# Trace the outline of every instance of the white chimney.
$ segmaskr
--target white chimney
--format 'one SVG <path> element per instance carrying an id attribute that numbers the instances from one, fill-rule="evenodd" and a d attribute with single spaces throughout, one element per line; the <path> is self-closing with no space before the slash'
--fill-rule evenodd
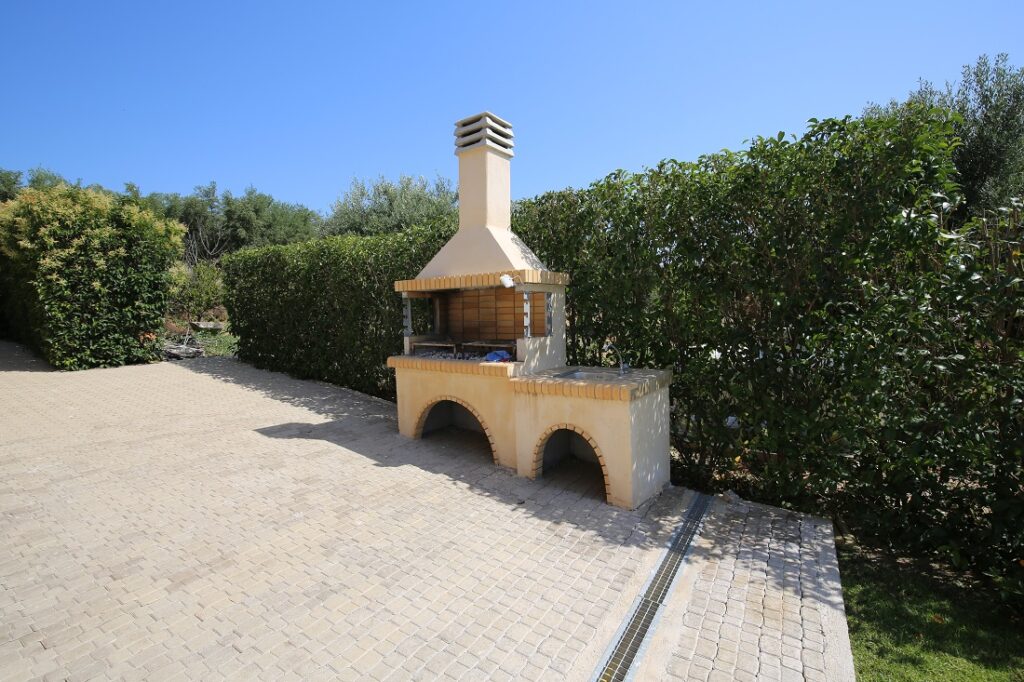
<path id="1" fill-rule="evenodd" d="M 511 124 L 488 111 L 458 121 L 455 125 L 455 152 L 459 160 L 459 229 L 417 276 L 417 280 L 480 274 L 494 275 L 493 286 L 498 286 L 497 276 L 502 273 L 546 270 L 545 266 L 529 248 L 511 231 L 510 160 L 513 156 L 513 136 Z"/>
<path id="2" fill-rule="evenodd" d="M 460 120 L 455 125 L 455 152 L 459 159 L 459 230 L 483 227 L 504 230 L 510 229 L 510 160 L 513 156 L 513 136 L 511 124 L 488 111 Z"/>

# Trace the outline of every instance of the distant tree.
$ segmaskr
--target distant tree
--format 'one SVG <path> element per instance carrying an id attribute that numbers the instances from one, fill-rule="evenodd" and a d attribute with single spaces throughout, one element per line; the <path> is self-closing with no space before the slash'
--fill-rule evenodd
<path id="1" fill-rule="evenodd" d="M 8 196 L 12 191 L 16 193 L 23 187 L 41 190 L 48 190 L 63 184 L 73 187 L 90 190 L 111 195 L 119 194 L 97 184 L 83 186 L 81 179 L 71 182 L 63 176 L 51 170 L 41 167 L 37 167 L 28 171 L 28 182 L 22 183 L 23 172 L 0 169 L 0 201 L 5 201 L 4 197 L 13 198 L 13 196 Z M 126 183 L 126 194 L 138 198 L 137 189 L 133 183 Z M 133 189 L 137 194 L 130 194 Z"/>
<path id="2" fill-rule="evenodd" d="M 185 261 L 191 265 L 204 261 L 217 260 L 222 254 L 249 246 L 290 243 L 314 238 L 319 235 L 323 216 L 303 206 L 277 201 L 271 196 L 250 187 L 240 196 L 234 196 L 229 192 L 219 193 L 215 182 L 197 186 L 192 194 L 152 193 L 141 199 L 144 205 L 159 214 L 182 223 L 189 229 L 185 239 Z"/>
<path id="3" fill-rule="evenodd" d="M 277 201 L 270 195 L 259 192 L 250 186 L 242 196 L 235 197 L 229 193 L 223 194 L 223 230 L 226 236 L 228 250 L 236 250 L 243 247 L 290 243 L 309 240 L 319 236 L 322 218 L 319 214 L 303 206 Z"/>
<path id="4" fill-rule="evenodd" d="M 221 198 L 218 194 L 216 183 L 212 181 L 206 185 L 197 185 L 191 195 L 183 195 L 176 193 L 152 193 L 143 198 L 143 203 L 150 209 L 184 224 L 191 230 L 202 230 L 209 233 L 219 232 L 223 222 L 223 208 Z"/>
<path id="5" fill-rule="evenodd" d="M 21 186 L 22 173 L 19 171 L 0 169 L 0 202 L 8 201 L 14 199 Z"/>
<path id="6" fill-rule="evenodd" d="M 994 61 L 983 54 L 974 65 L 964 65 L 960 83 L 948 83 L 941 89 L 922 79 L 917 90 L 909 95 L 907 102 L 894 101 L 885 106 L 871 105 L 866 111 L 867 116 L 898 112 L 913 102 L 945 108 L 956 112 L 962 119 L 954 128 L 962 143 L 952 154 L 965 201 L 960 211 L 961 218 L 982 214 L 1008 204 L 1010 198 L 1024 195 L 1024 70 L 1010 66 L 1008 54 L 999 54 Z"/>
<path id="7" fill-rule="evenodd" d="M 447 179 L 438 177 L 432 183 L 421 177 L 417 178 L 401 175 L 397 184 L 381 177 L 370 186 L 358 179 L 353 181 L 347 193 L 334 203 L 331 214 L 325 221 L 323 230 L 325 234 L 349 234 L 372 235 L 399 231 L 414 225 L 431 223 L 439 219 L 456 219 L 458 195 Z"/>
<path id="8" fill-rule="evenodd" d="M 223 202 L 217 191 L 216 183 L 212 181 L 206 185 L 197 185 L 191 195 L 183 195 L 176 193 L 152 193 L 142 198 L 141 203 L 151 210 L 164 217 L 180 222 L 186 226 L 187 231 L 184 241 L 184 259 L 191 267 L 202 261 L 210 261 L 218 259 L 228 247 L 228 236 L 224 227 Z M 127 191 L 131 191 L 133 186 L 128 186 Z"/>
<path id="9" fill-rule="evenodd" d="M 37 167 L 28 171 L 28 177 L 27 186 L 32 188 L 41 190 L 48 189 L 64 184 L 80 186 L 80 182 L 76 183 L 72 183 L 58 173 L 41 167 Z"/>

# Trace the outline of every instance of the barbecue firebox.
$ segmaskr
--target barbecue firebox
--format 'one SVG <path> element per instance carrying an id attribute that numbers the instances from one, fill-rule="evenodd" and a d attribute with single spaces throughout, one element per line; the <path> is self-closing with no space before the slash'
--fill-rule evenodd
<path id="1" fill-rule="evenodd" d="M 510 162 L 515 144 L 510 123 L 486 111 L 455 123 L 456 153 L 459 159 L 459 230 L 414 279 L 394 283 L 405 301 L 405 353 L 387 360 L 396 373 L 400 433 L 420 438 L 425 428 L 446 420 L 460 426 L 478 428 L 486 434 L 496 463 L 533 478 L 564 455 L 596 460 L 603 472 L 606 498 L 612 504 L 632 509 L 661 490 L 669 479 L 669 371 L 565 367 L 565 295 L 568 275 L 550 271 L 510 229 Z M 428 329 L 415 329 L 414 320 Z"/>

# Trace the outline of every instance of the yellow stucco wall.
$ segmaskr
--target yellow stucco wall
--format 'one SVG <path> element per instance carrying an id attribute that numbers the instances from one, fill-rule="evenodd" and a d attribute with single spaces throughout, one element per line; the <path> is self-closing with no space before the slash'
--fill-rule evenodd
<path id="1" fill-rule="evenodd" d="M 514 469 L 517 465 L 514 396 L 508 376 L 490 376 L 475 374 L 466 374 L 399 368 L 396 372 L 399 426 L 400 433 L 411 438 L 421 437 L 422 422 L 430 408 L 441 400 L 455 398 L 476 416 L 492 444 L 493 453 L 497 464 Z"/>
<path id="2" fill-rule="evenodd" d="M 629 402 L 631 442 L 631 492 L 635 505 L 660 492 L 670 480 L 670 405 L 669 388 L 665 386 Z"/>
<path id="3" fill-rule="evenodd" d="M 482 146 L 459 152 L 459 228 L 487 227 L 507 230 L 510 226 L 511 198 L 510 193 L 510 162 L 507 156 L 489 147 Z"/>
<path id="4" fill-rule="evenodd" d="M 608 502 L 617 506 L 633 508 L 631 473 L 629 458 L 631 447 L 629 424 L 629 403 L 625 401 L 576 398 L 560 395 L 539 395 L 518 393 L 516 405 L 516 425 L 518 458 L 518 474 L 532 478 L 542 474 L 541 465 L 544 441 L 549 434 L 559 428 L 570 428 L 589 438 L 602 465 Z"/>
<path id="5" fill-rule="evenodd" d="M 659 492 L 669 481 L 668 386 L 655 388 L 633 399 L 610 399 L 595 397 L 607 393 L 595 392 L 590 396 L 553 392 L 514 391 L 513 381 L 521 368 L 520 363 L 508 364 L 440 361 L 426 362 L 394 357 L 391 363 L 396 369 L 399 427 L 402 434 L 412 438 L 421 438 L 424 420 L 430 409 L 441 400 L 451 400 L 466 407 L 479 421 L 491 444 L 496 463 L 516 470 L 519 475 L 532 478 L 542 474 L 543 446 L 550 435 L 559 429 L 569 429 L 585 437 L 594 449 L 603 470 L 608 503 L 632 509 Z M 444 370 L 429 368 L 441 364 Z"/>

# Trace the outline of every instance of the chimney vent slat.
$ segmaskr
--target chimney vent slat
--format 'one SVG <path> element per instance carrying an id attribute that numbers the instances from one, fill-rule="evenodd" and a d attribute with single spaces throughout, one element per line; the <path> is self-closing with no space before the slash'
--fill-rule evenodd
<path id="1" fill-rule="evenodd" d="M 506 128 L 511 129 L 511 123 L 505 120 L 489 111 L 485 111 L 478 114 L 464 118 L 456 122 L 456 127 L 467 125 L 484 117 L 488 117 L 494 122 Z"/>
<path id="2" fill-rule="evenodd" d="M 484 112 L 461 120 L 455 124 L 455 138 L 456 154 L 466 150 L 480 146 L 486 146 L 496 150 L 510 158 L 513 156 L 514 138 L 511 125 L 506 121 L 488 112 Z"/>

